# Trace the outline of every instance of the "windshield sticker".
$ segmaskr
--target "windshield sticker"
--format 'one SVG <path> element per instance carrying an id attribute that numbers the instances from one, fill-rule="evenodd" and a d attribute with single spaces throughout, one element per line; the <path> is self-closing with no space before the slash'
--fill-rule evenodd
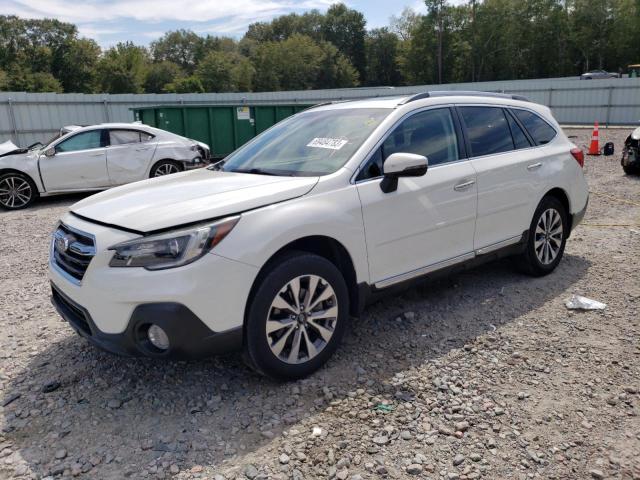
<path id="1" fill-rule="evenodd" d="M 348 140 L 337 138 L 322 138 L 317 137 L 305 146 L 309 147 L 318 148 L 323 148 L 335 150 L 339 150 L 348 143 Z"/>

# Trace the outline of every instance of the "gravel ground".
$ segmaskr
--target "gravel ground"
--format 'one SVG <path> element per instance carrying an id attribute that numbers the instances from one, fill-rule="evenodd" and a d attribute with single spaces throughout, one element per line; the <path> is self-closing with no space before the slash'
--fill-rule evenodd
<path id="1" fill-rule="evenodd" d="M 623 175 L 618 156 L 627 130 L 601 130 L 601 139 L 616 141 L 616 156 L 588 158 L 586 171 L 592 193 L 587 217 L 568 242 L 564 260 L 551 276 L 534 279 L 517 274 L 507 260 L 419 286 L 373 305 L 354 323 L 341 349 L 325 368 L 306 380 L 282 384 L 260 378 L 244 367 L 238 355 L 195 362 L 162 362 L 117 358 L 92 348 L 59 319 L 50 304 L 46 268 L 48 238 L 56 220 L 78 196 L 43 201 L 25 212 L 0 213 L 0 280 L 0 478 L 80 477 L 90 479 L 150 478 L 207 479 L 317 478 L 360 479 L 387 478 L 472 479 L 572 479 L 607 478 L 640 479 L 640 277 L 638 266 L 640 240 L 640 179 Z M 602 301 L 609 306 L 603 312 L 572 312 L 563 303 L 574 292 Z M 587 144 L 590 130 L 568 130 L 577 144 Z"/>

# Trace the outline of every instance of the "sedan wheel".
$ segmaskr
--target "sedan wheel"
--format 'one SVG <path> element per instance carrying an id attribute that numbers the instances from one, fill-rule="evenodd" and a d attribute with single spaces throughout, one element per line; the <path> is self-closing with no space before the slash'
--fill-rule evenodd
<path id="1" fill-rule="evenodd" d="M 153 171 L 152 169 L 151 177 L 158 177 L 181 172 L 182 171 L 179 165 L 172 161 L 163 161 L 154 166 Z"/>
<path id="2" fill-rule="evenodd" d="M 23 176 L 18 174 L 8 174 L 0 177 L 0 205 L 6 209 L 19 209 L 28 206 L 33 200 L 36 193 L 33 186 L 29 180 Z"/>
<path id="3" fill-rule="evenodd" d="M 276 295 L 272 302 L 266 324 L 266 334 L 270 349 L 274 355 L 284 362 L 291 364 L 306 362 L 317 356 L 326 346 L 334 334 L 338 313 L 338 302 L 334 291 L 330 284 L 323 278 L 315 275 L 303 275 L 295 278 L 286 284 Z"/>

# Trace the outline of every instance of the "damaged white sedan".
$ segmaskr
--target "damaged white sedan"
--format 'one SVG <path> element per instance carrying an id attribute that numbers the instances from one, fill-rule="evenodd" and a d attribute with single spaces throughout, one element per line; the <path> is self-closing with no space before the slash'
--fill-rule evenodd
<path id="1" fill-rule="evenodd" d="M 210 154 L 208 145 L 163 130 L 136 123 L 112 123 L 82 127 L 74 126 L 65 127 L 52 139 L 43 145 L 36 144 L 26 148 L 19 148 L 10 141 L 0 144 L 0 208 L 12 210 L 26 207 L 39 197 L 63 193 L 86 191 L 96 191 L 153 177 L 176 173 L 191 168 L 201 166 L 208 162 Z"/>

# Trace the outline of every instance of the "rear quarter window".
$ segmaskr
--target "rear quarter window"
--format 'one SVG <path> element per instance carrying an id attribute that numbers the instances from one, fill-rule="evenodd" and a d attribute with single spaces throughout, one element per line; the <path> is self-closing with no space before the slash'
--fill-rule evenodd
<path id="1" fill-rule="evenodd" d="M 548 123 L 535 113 L 526 110 L 512 109 L 512 111 L 528 132 L 534 141 L 536 145 L 543 145 L 549 143 L 556 135 L 555 129 L 548 124 Z"/>

